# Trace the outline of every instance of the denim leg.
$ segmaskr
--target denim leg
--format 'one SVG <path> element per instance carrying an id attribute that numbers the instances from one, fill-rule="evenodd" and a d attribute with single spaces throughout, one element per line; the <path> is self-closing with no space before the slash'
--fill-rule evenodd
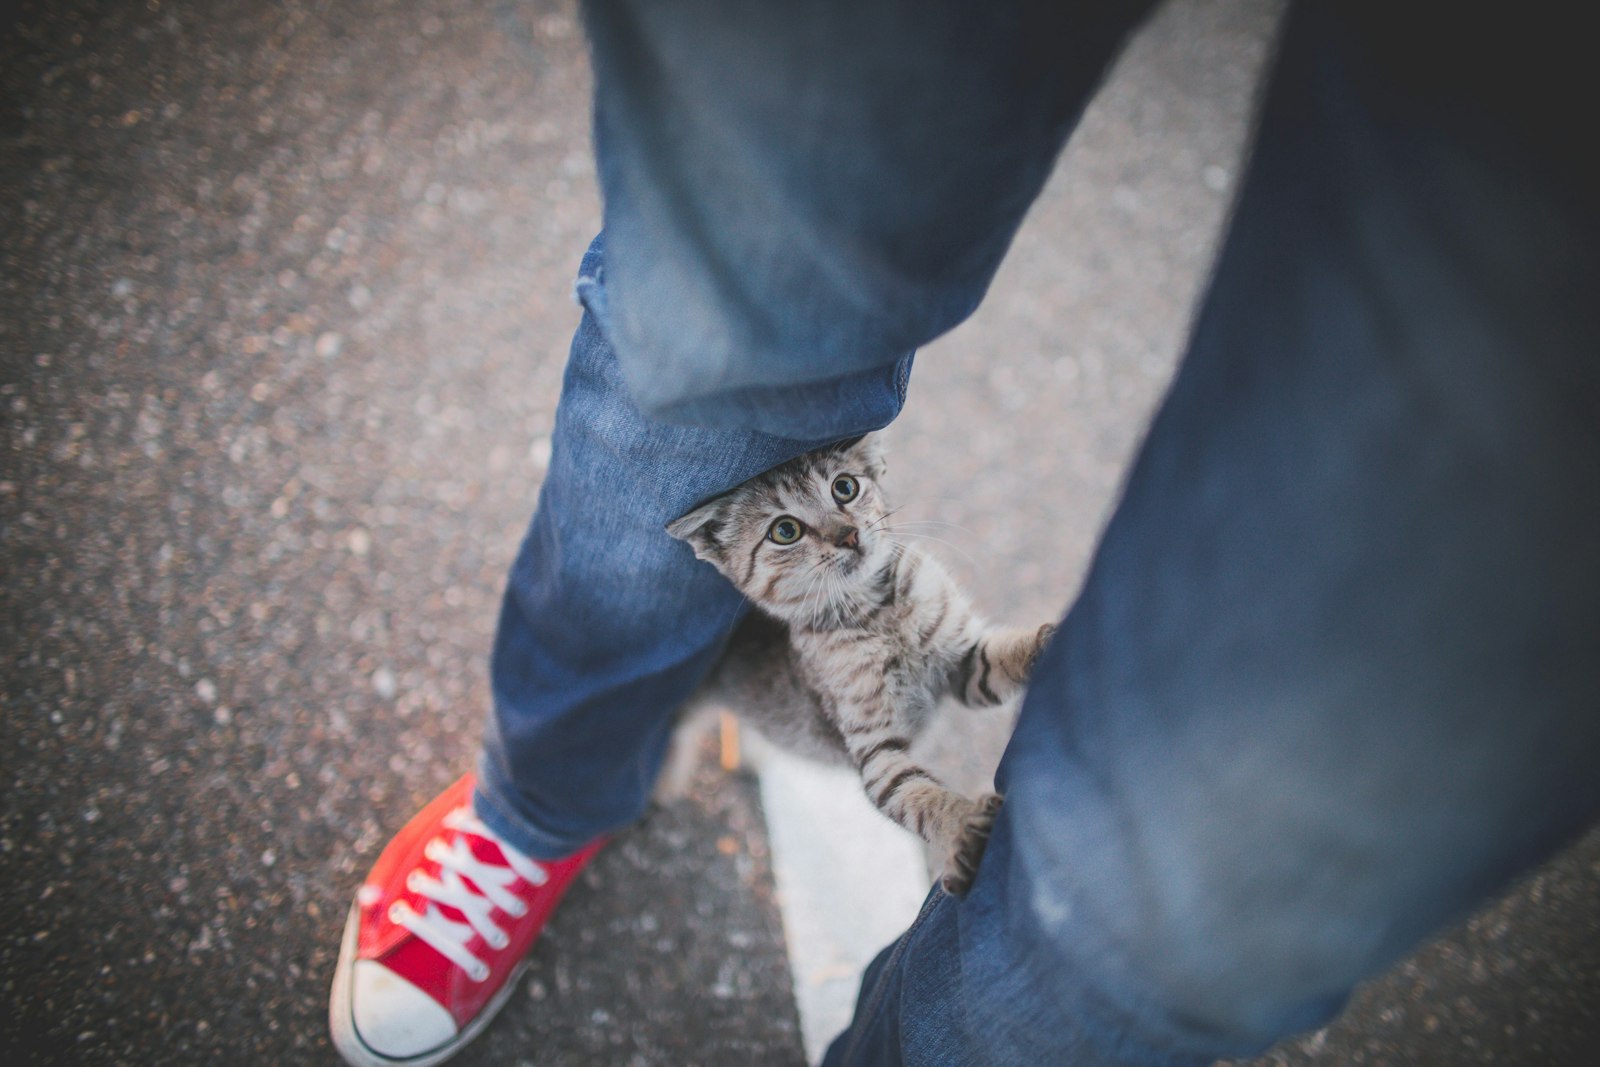
<path id="1" fill-rule="evenodd" d="M 589 251 L 578 287 L 587 311 L 574 341 L 539 508 L 509 580 L 491 665 L 495 712 L 485 739 L 477 806 L 488 824 L 535 855 L 555 856 L 638 817 L 661 756 L 672 715 L 706 670 L 742 606 L 726 583 L 661 531 L 664 524 L 700 501 L 810 447 L 886 424 L 900 410 L 911 353 L 975 308 L 1064 137 L 1124 35 L 1150 0 L 1100 0 L 1075 6 L 1073 34 L 1060 35 L 1058 5 L 1040 0 L 931 6 L 909 0 L 833 0 L 811 4 L 690 0 L 665 4 L 594 0 L 585 5 L 596 70 L 596 152 L 605 205 L 605 238 Z M 911 115 L 938 115 L 938 124 L 905 121 Z"/>
<path id="2" fill-rule="evenodd" d="M 557 412 L 550 464 L 533 522 L 511 570 L 492 656 L 493 716 L 485 735 L 476 805 L 485 822 L 534 856 L 557 857 L 636 819 L 645 807 L 676 711 L 703 676 L 744 606 L 729 583 L 664 532 L 664 525 L 698 503 L 808 449 L 886 425 L 903 405 L 910 357 L 884 368 L 789 390 L 788 423 L 810 436 L 783 437 L 752 430 L 712 430 L 666 425 L 643 415 L 629 398 L 607 337 L 603 238 L 597 238 L 582 263 L 578 290 L 586 309 L 573 342 Z"/>
<path id="3" fill-rule="evenodd" d="M 909 0 L 671 0 L 585 0 L 596 74 L 595 138 L 605 209 L 613 344 L 635 398 L 653 417 L 705 426 L 751 426 L 783 434 L 788 386 L 816 381 L 819 366 L 837 373 L 874 369 L 953 327 L 975 309 L 1070 130 L 1129 30 L 1151 6 L 1151 0 L 986 0 L 981 4 Z"/>
<path id="4" fill-rule="evenodd" d="M 998 780 L 1007 801 L 972 893 L 963 903 L 934 898 L 916 926 L 869 970 L 853 1026 L 829 1051 L 830 1064 L 1199 1064 L 1251 1054 L 1335 1015 L 1352 988 L 1575 837 L 1600 811 L 1600 555 L 1593 550 L 1600 519 L 1600 221 L 1595 160 L 1560 118 L 1582 92 L 1584 35 L 1555 11 L 1467 14 L 1460 6 L 1307 3 L 1291 14 L 1239 206 L 1181 370 L 1140 454 L 1080 596 L 1039 665 Z"/>

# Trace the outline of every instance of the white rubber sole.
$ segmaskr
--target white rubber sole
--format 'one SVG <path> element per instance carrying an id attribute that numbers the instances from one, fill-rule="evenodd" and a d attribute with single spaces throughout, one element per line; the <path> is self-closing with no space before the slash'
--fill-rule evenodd
<path id="1" fill-rule="evenodd" d="M 477 1037 L 503 1008 L 520 982 L 528 965 L 526 959 L 512 972 L 501 989 L 472 1021 L 450 1041 L 437 1048 L 413 1057 L 395 1058 L 377 1052 L 364 1043 L 354 1023 L 352 1002 L 353 974 L 359 945 L 359 907 L 353 904 L 348 915 L 330 996 L 329 1027 L 334 1047 L 351 1067 L 433 1067 L 451 1058 Z"/>

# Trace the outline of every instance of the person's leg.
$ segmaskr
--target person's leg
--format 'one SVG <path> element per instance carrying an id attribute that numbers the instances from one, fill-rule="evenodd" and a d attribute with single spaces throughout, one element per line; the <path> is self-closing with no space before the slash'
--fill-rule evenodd
<path id="1" fill-rule="evenodd" d="M 707 429 L 664 424 L 641 413 L 627 393 L 605 326 L 604 237 L 591 247 L 580 272 L 579 291 L 587 309 L 574 339 L 557 414 L 550 464 L 534 519 L 511 572 L 491 661 L 495 710 L 480 763 L 477 810 L 487 824 L 531 856 L 559 857 L 637 818 L 648 800 L 674 715 L 708 669 L 745 605 L 733 587 L 664 532 L 667 523 L 709 498 L 810 448 L 885 426 L 900 410 L 910 369 L 910 357 L 834 381 L 790 387 L 783 416 L 801 438 L 743 429 Z"/>
<path id="2" fill-rule="evenodd" d="M 540 506 L 515 565 L 505 598 L 491 666 L 495 708 L 477 775 L 464 777 L 424 809 L 390 842 L 369 874 L 348 920 L 330 1001 L 330 1029 L 341 1055 L 359 1067 L 424 1067 L 444 1061 L 473 1039 L 509 996 L 522 961 L 567 887 L 597 850 L 604 834 L 636 819 L 644 808 L 674 714 L 708 668 L 745 605 L 732 588 L 663 529 L 692 506 L 810 447 L 877 428 L 891 420 L 903 402 L 910 356 L 875 369 L 788 390 L 788 417 L 811 428 L 815 438 L 788 438 L 753 430 L 685 428 L 649 419 L 628 399 L 605 328 L 604 241 L 597 238 L 583 262 L 578 289 L 586 308 L 571 349 Z"/>
<path id="3" fill-rule="evenodd" d="M 479 812 L 494 829 L 535 856 L 560 856 L 643 811 L 675 711 L 706 671 L 742 606 L 733 589 L 663 532 L 664 525 L 699 502 L 812 446 L 885 425 L 899 411 L 912 350 L 955 324 L 975 307 L 1074 120 L 1146 1 L 1082 4 L 1069 45 L 1051 52 L 1038 39 L 1059 27 L 1054 4 L 992 4 L 979 11 L 896 2 L 781 5 L 704 0 L 666 5 L 593 0 L 585 6 L 596 68 L 596 140 L 607 230 L 585 261 L 578 288 L 588 311 L 574 341 L 540 506 L 510 578 L 494 652 L 495 713 L 480 766 Z"/>
<path id="4" fill-rule="evenodd" d="M 1595 162 L 1558 117 L 1582 94 L 1578 30 L 1549 11 L 1487 14 L 1328 2 L 1292 12 L 1234 222 L 1183 365 L 1144 445 L 1080 596 L 1039 665 L 998 780 L 1007 802 L 969 898 L 934 896 L 917 924 L 869 970 L 853 1026 L 830 1049 L 829 1064 L 1201 1064 L 1252 1053 L 1335 1015 L 1353 987 L 1574 837 L 1600 810 L 1600 559 L 1592 548 L 1600 520 L 1600 220 Z"/>
<path id="5" fill-rule="evenodd" d="M 462 779 L 402 830 L 380 857 L 351 910 L 329 1010 L 336 1046 L 352 1064 L 437 1064 L 470 1040 L 505 1000 L 520 960 L 599 837 L 641 813 L 673 715 L 715 656 L 742 605 L 729 586 L 663 531 L 666 523 L 707 498 L 809 447 L 885 425 L 900 408 L 912 350 L 956 323 L 976 305 L 1073 120 L 1147 0 L 1079 5 L 1070 41 L 1055 38 L 1055 5 L 1040 1 L 944 6 L 888 0 L 795 4 L 690 2 L 665 5 L 594 0 L 587 8 L 596 68 L 596 137 L 607 232 L 586 257 L 578 290 L 586 311 L 574 341 L 540 505 L 509 582 L 493 657 L 494 714 L 477 780 Z"/>
<path id="6" fill-rule="evenodd" d="M 595 133 L 607 233 L 610 337 L 636 401 L 653 417 L 705 426 L 737 426 L 796 436 L 784 416 L 786 388 L 829 374 L 875 369 L 954 326 L 975 309 L 1066 138 L 1124 39 L 1154 0 L 990 0 L 984 3 L 929 3 L 925 0 L 672 0 L 586 0 L 597 82 Z"/>

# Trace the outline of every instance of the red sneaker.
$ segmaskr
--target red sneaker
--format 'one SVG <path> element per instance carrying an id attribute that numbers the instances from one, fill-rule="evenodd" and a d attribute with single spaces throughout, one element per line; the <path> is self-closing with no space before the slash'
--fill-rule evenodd
<path id="1" fill-rule="evenodd" d="M 330 1029 L 336 1049 L 355 1067 L 426 1067 L 446 1060 L 477 1035 L 506 1002 L 526 964 L 526 955 L 568 886 L 601 846 L 599 840 L 561 861 L 534 861 L 501 840 L 473 814 L 471 799 L 474 779 L 469 773 L 420 811 L 384 850 L 358 893 L 347 922 L 330 1000 Z"/>

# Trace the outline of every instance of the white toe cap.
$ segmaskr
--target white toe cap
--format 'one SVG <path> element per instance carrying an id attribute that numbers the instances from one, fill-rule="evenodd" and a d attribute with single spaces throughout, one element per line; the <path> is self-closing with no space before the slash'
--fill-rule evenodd
<path id="1" fill-rule="evenodd" d="M 379 1055 L 402 1060 L 422 1055 L 448 1044 L 457 1035 L 457 1027 L 449 1012 L 424 992 L 375 961 L 357 959 L 352 969 L 351 1008 L 354 1024 L 361 1041 Z"/>

